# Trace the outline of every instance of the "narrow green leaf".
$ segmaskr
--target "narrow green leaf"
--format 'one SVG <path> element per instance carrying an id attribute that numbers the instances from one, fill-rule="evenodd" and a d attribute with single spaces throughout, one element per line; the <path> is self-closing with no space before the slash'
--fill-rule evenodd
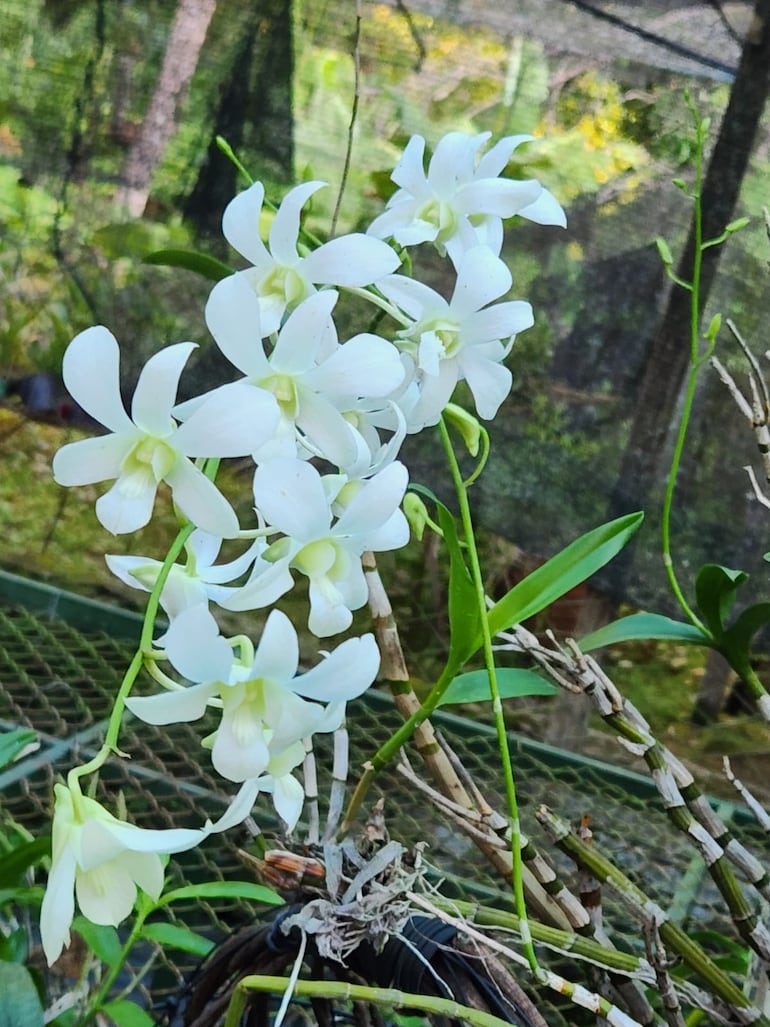
<path id="1" fill-rule="evenodd" d="M 643 521 L 643 512 L 626 515 L 605 524 L 583 535 L 516 585 L 490 610 L 488 615 L 492 636 L 536 614 L 588 578 L 607 563 L 620 551 Z"/>
<path id="2" fill-rule="evenodd" d="M 497 679 L 499 693 L 502 699 L 536 695 L 554 695 L 558 690 L 555 686 L 534 671 L 516 668 L 498 668 Z M 491 700 L 487 670 L 478 670 L 462 674 L 453 679 L 440 701 L 439 705 L 482 702 Z"/>
<path id="3" fill-rule="evenodd" d="M 166 923 L 153 923 L 144 925 L 142 929 L 142 937 L 155 941 L 165 947 L 174 948 L 204 958 L 214 946 L 214 942 L 186 928 Z"/>
<path id="4" fill-rule="evenodd" d="M 36 740 L 36 732 L 23 728 L 19 728 L 4 732 L 0 736 L 0 770 L 14 761 L 25 748 Z"/>
<path id="5" fill-rule="evenodd" d="M 43 1027 L 44 1018 L 42 1005 L 33 979 L 28 969 L 20 963 L 0 961 L 0 1027 Z"/>
<path id="6" fill-rule="evenodd" d="M 448 601 L 448 612 L 450 632 L 450 641 L 447 665 L 452 668 L 459 667 L 467 658 L 466 654 L 471 646 L 470 655 L 480 646 L 482 638 L 478 603 L 470 572 L 466 564 L 453 515 L 443 504 L 436 500 L 438 519 L 450 559 Z"/>
<path id="7" fill-rule="evenodd" d="M 641 612 L 624 617 L 605 626 L 591 633 L 580 640 L 579 644 L 582 651 L 587 652 L 606 646 L 628 641 L 641 640 L 664 640 L 681 642 L 692 644 L 709 645 L 710 638 L 693 625 L 675 620 L 658 614 Z"/>
<path id="8" fill-rule="evenodd" d="M 0 907 L 5 904 L 11 902 L 26 906 L 38 906 L 42 901 L 44 893 L 44 888 L 40 886 L 36 887 L 22 887 L 4 888 L 0 889 Z"/>
<path id="9" fill-rule="evenodd" d="M 738 588 L 749 579 L 745 572 L 714 564 L 707 564 L 702 567 L 697 576 L 695 587 L 697 605 L 706 624 L 718 643 L 725 628 L 725 620 L 735 600 Z"/>
<path id="10" fill-rule="evenodd" d="M 101 1007 L 101 1012 L 105 1015 L 118 1027 L 155 1027 L 156 1021 L 149 1013 L 133 1002 L 127 999 L 120 999 L 106 1004 Z"/>
<path id="11" fill-rule="evenodd" d="M 21 884 L 23 876 L 27 869 L 49 855 L 51 851 L 51 841 L 50 836 L 46 835 L 28 842 L 21 843 L 0 858 L 0 889 L 10 888 L 17 884 Z"/>
<path id="12" fill-rule="evenodd" d="M 184 886 L 162 895 L 156 906 L 159 908 L 176 901 L 201 898 L 240 898 L 256 902 L 273 905 L 280 905 L 285 904 L 283 898 L 271 889 L 253 882 L 237 881 L 215 881 L 194 885 Z"/>
<path id="13" fill-rule="evenodd" d="M 174 249 L 162 249 L 149 254 L 144 257 L 144 263 L 152 265 L 180 268 L 192 271 L 213 282 L 217 282 L 233 274 L 233 269 L 215 258 L 198 252 Z"/>
<path id="14" fill-rule="evenodd" d="M 109 967 L 114 968 L 119 964 L 123 956 L 121 943 L 116 929 L 109 925 L 102 925 L 94 924 L 83 916 L 77 916 L 73 921 L 72 927 L 83 939 L 87 945 L 100 961 Z"/>

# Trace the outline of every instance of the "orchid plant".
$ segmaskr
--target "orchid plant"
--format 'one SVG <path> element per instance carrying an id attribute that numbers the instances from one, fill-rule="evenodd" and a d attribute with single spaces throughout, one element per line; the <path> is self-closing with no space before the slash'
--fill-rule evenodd
<path id="1" fill-rule="evenodd" d="M 297 632 L 285 613 L 272 609 L 258 641 L 222 634 L 215 611 L 267 610 L 303 576 L 309 583 L 308 630 L 322 640 L 348 630 L 370 594 L 366 571 L 373 554 L 398 549 L 429 523 L 445 538 L 466 610 L 449 614 L 453 635 L 446 670 L 422 709 L 372 762 L 374 773 L 457 682 L 457 672 L 472 654 L 483 648 L 493 697 L 500 701 L 490 637 L 530 613 L 515 590 L 487 613 L 466 494 L 446 425 L 452 424 L 470 452 L 484 461 L 489 441 L 481 422 L 493 419 L 511 389 L 512 375 L 504 363 L 518 334 L 534 324 L 530 303 L 508 298 L 512 277 L 501 256 L 504 220 L 517 215 L 545 225 L 565 226 L 565 214 L 553 195 L 537 181 L 513 181 L 502 176 L 512 152 L 531 137 L 514 136 L 489 145 L 491 135 L 451 132 L 438 142 L 425 173 L 425 140 L 413 136 L 392 175 L 398 190 L 367 230 L 321 242 L 302 226 L 303 207 L 325 183 L 309 182 L 290 190 L 273 214 L 266 244 L 259 233 L 267 214 L 264 187 L 255 182 L 231 202 L 223 214 L 224 235 L 249 264 L 215 283 L 204 314 L 215 343 L 239 374 L 234 381 L 177 403 L 178 383 L 195 344 L 183 341 L 151 356 L 140 373 L 128 415 L 120 395 L 119 344 L 105 326 L 91 327 L 74 338 L 64 356 L 63 379 L 73 398 L 106 429 L 105 434 L 64 445 L 54 457 L 53 477 L 64 486 L 113 482 L 95 504 L 100 524 L 117 536 L 146 526 L 157 504 L 171 498 L 180 528 L 164 559 L 111 554 L 107 566 L 125 583 L 150 593 L 141 644 L 118 692 L 102 749 L 55 787 L 53 859 L 41 917 L 42 943 L 49 965 L 67 948 L 76 905 L 92 923 L 117 926 L 130 914 L 139 891 L 157 901 L 163 888 L 163 860 L 245 820 L 262 792 L 291 833 L 301 818 L 306 793 L 297 774 L 311 736 L 340 726 L 348 703 L 374 684 L 381 663 L 374 633 L 345 639 L 300 674 Z M 210 707 L 220 711 L 219 727 L 200 742 L 216 772 L 237 791 L 218 822 L 170 831 L 138 828 L 96 801 L 90 788 L 107 759 L 121 756 L 119 737 L 125 711 L 152 725 L 199 721 Z M 398 458 L 405 437 L 437 425 L 458 493 L 463 539 L 440 503 L 437 524 L 409 484 L 408 469 Z M 541 607 L 614 555 L 639 522 L 637 516 L 592 535 L 548 573 L 536 598 Z M 216 482 L 221 459 L 235 457 L 253 461 L 251 516 L 240 518 Z M 450 261 L 454 284 L 448 299 L 413 275 L 406 247 L 428 245 Z M 340 340 L 335 317 L 346 296 L 371 304 L 374 329 Z M 507 776 L 514 868 L 519 850 L 513 780 L 508 758 Z M 143 667 L 158 685 L 156 694 L 137 697 L 131 691 Z M 464 410 L 453 402 L 459 382 L 465 382 L 475 410 Z M 228 561 L 218 561 L 223 540 L 243 549 Z M 162 635 L 154 622 L 161 607 L 170 621 Z M 361 801 L 359 787 L 345 823 Z M 524 914 L 519 876 L 517 907 Z"/>

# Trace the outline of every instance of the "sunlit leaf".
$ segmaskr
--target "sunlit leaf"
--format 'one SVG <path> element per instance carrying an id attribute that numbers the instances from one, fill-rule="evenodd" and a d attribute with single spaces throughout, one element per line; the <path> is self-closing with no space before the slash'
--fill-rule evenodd
<path id="1" fill-rule="evenodd" d="M 122 946 L 116 929 L 109 925 L 102 925 L 94 924 L 83 916 L 78 916 L 73 920 L 72 928 L 81 936 L 88 946 L 101 961 L 111 968 L 117 966 L 122 958 Z"/>
<path id="2" fill-rule="evenodd" d="M 135 1003 L 127 999 L 120 999 L 104 1005 L 101 1010 L 117 1027 L 155 1027 L 157 1022 L 150 1014 Z"/>
<path id="3" fill-rule="evenodd" d="M 491 608 L 488 615 L 492 636 L 538 613 L 592 575 L 611 560 L 623 547 L 638 528 L 644 515 L 640 512 L 627 515 L 607 523 L 583 535 L 530 574 L 515 586 Z"/>

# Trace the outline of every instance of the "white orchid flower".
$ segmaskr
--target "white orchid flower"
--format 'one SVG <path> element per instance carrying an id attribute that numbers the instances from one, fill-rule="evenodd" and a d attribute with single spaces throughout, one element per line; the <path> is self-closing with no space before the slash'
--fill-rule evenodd
<path id="1" fill-rule="evenodd" d="M 405 374 L 398 351 L 389 341 L 369 333 L 358 334 L 340 346 L 331 316 L 339 294 L 332 289 L 311 295 L 294 309 L 281 329 L 270 357 L 266 356 L 261 340 L 259 299 L 243 277 L 235 275 L 220 281 L 211 292 L 206 308 L 206 322 L 222 353 L 247 376 L 248 382 L 275 395 L 282 417 L 272 438 L 253 454 L 257 462 L 281 456 L 298 456 L 297 432 L 311 453 L 318 454 L 341 469 L 357 460 L 357 441 L 342 412 L 359 400 L 385 397 L 399 386 Z"/>
<path id="2" fill-rule="evenodd" d="M 258 182 L 233 199 L 226 208 L 223 217 L 223 232 L 229 243 L 254 266 L 238 274 L 250 283 L 259 300 L 261 329 L 266 337 L 279 329 L 285 311 L 292 309 L 315 291 L 315 285 L 328 286 L 359 287 L 371 285 L 380 278 L 395 271 L 400 262 L 393 250 L 385 244 L 360 233 L 347 235 L 328 241 L 306 255 L 301 254 L 298 243 L 301 209 L 310 197 L 327 183 L 315 181 L 297 186 L 286 194 L 272 222 L 269 233 L 269 248 L 262 242 L 259 229 L 265 188 Z"/>
<path id="3" fill-rule="evenodd" d="M 259 789 L 272 795 L 273 805 L 277 813 L 285 823 L 288 830 L 292 831 L 299 819 L 304 804 L 305 794 L 303 787 L 291 772 L 305 759 L 305 748 L 301 741 L 288 747 L 281 753 L 271 758 L 267 768 L 267 773 L 258 779 Z"/>
<path id="4" fill-rule="evenodd" d="M 345 480 L 344 476 L 331 476 L 335 487 L 329 492 L 325 486 L 325 480 L 312 465 L 298 460 L 280 459 L 260 465 L 254 475 L 254 493 L 257 509 L 268 525 L 285 536 L 270 545 L 254 565 L 253 577 L 232 597 L 224 602 L 224 607 L 233 610 L 261 608 L 273 602 L 293 585 L 292 569 L 308 576 L 310 605 L 309 628 L 316 636 L 325 637 L 347 629 L 352 621 L 352 611 L 366 604 L 368 592 L 360 557 L 366 550 L 381 551 L 399 548 L 409 540 L 409 526 L 399 507 L 408 483 L 408 472 L 400 462 L 394 462 L 363 483 L 340 517 L 333 523 L 332 503 Z"/>
<path id="5" fill-rule="evenodd" d="M 236 659 L 231 645 L 217 633 L 216 623 L 204 607 L 192 607 L 178 616 L 171 625 L 163 641 L 168 659 L 181 674 L 196 683 L 186 688 L 143 698 L 129 698 L 125 704 L 137 717 L 157 725 L 198 720 L 203 715 L 211 698 L 219 698 L 223 712 L 219 727 L 205 743 L 212 748 L 212 763 L 219 774 L 233 781 L 253 780 L 270 771 L 271 763 L 296 742 L 316 732 L 333 730 L 341 720 L 345 702 L 363 693 L 371 685 L 379 667 L 380 655 L 373 635 L 346 640 L 310 671 L 298 675 L 299 647 L 296 632 L 286 615 L 274 609 L 268 618 L 255 653 L 243 638 L 239 638 L 242 654 Z"/>
<path id="6" fill-rule="evenodd" d="M 367 233 L 380 239 L 393 238 L 403 247 L 430 241 L 442 254 L 447 253 L 456 266 L 462 254 L 474 246 L 485 245 L 499 256 L 503 239 L 502 219 L 518 215 L 538 223 L 564 226 L 566 222 L 563 210 L 551 193 L 534 180 L 499 179 L 515 148 L 534 137 L 526 135 L 511 136 L 501 140 L 478 160 L 478 151 L 492 136 L 488 131 L 474 136 L 460 132 L 450 132 L 438 142 L 425 175 L 424 166 L 425 140 L 417 134 L 411 138 L 391 177 L 400 188 L 389 201 L 385 211 L 372 222 Z"/>
<path id="7" fill-rule="evenodd" d="M 110 434 L 71 443 L 58 450 L 53 461 L 54 479 L 61 485 L 73 486 L 117 479 L 111 489 L 96 501 L 96 516 L 109 531 L 118 534 L 136 531 L 150 521 L 159 482 L 166 482 L 180 511 L 197 526 L 221 537 L 233 537 L 239 530 L 238 520 L 228 501 L 192 461 L 194 457 L 238 457 L 247 455 L 270 436 L 279 418 L 274 396 L 245 386 L 231 386 L 225 395 L 212 394 L 181 426 L 172 416 L 179 378 L 195 344 L 182 343 L 166 347 L 148 360 L 140 375 L 132 401 L 132 418 L 127 415 L 120 394 L 118 342 L 106 328 L 98 325 L 77 335 L 64 353 L 63 378 L 69 393 L 90 415 L 109 429 Z"/>
<path id="8" fill-rule="evenodd" d="M 159 898 L 165 880 L 161 856 L 192 849 L 212 833 L 224 831 L 242 822 L 253 807 L 260 786 L 251 781 L 244 784 L 228 809 L 216 823 L 207 822 L 202 829 L 147 830 L 118 819 L 95 800 L 83 795 L 77 786 L 71 788 L 59 783 L 54 786 L 55 804 L 52 831 L 52 863 L 42 904 L 40 921 L 42 944 L 49 966 L 69 943 L 71 925 L 75 910 L 75 895 L 82 914 L 93 923 L 116 926 L 131 913 L 139 887 L 155 901 Z"/>
<path id="9" fill-rule="evenodd" d="M 505 264 L 485 247 L 476 246 L 461 257 L 453 296 L 449 302 L 428 286 L 407 277 L 394 274 L 378 285 L 384 295 L 414 319 L 414 323 L 400 333 L 396 341 L 411 356 L 419 370 L 420 398 L 408 413 L 409 430 L 413 432 L 438 421 L 459 380 L 466 380 L 473 395 L 478 415 L 485 419 L 492 419 L 511 389 L 512 373 L 501 363 L 512 346 L 514 335 L 534 324 L 531 305 L 523 300 L 487 305 L 509 291 L 512 276 Z"/>
<path id="10" fill-rule="evenodd" d="M 226 585 L 247 571 L 266 546 L 265 541 L 258 538 L 238 557 L 226 563 L 215 564 L 223 540 L 197 528 L 185 543 L 186 563 L 173 563 L 161 593 L 160 604 L 170 621 L 187 608 L 212 601 L 219 604 L 237 591 L 237 586 Z M 141 556 L 107 554 L 105 560 L 112 573 L 130 587 L 150 592 L 154 586 L 163 565 L 161 561 Z"/>

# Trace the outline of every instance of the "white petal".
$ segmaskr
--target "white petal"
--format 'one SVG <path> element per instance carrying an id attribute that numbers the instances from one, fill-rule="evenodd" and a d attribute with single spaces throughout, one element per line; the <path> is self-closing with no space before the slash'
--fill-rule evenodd
<path id="1" fill-rule="evenodd" d="M 334 702 L 356 698 L 364 692 L 374 681 L 380 666 L 380 653 L 373 635 L 368 634 L 361 637 L 349 639 L 337 647 L 319 664 L 306 673 L 294 679 L 289 686 L 298 695 L 324 702 Z"/>
<path id="2" fill-rule="evenodd" d="M 383 294 L 416 321 L 429 317 L 440 316 L 448 310 L 447 301 L 437 292 L 423 283 L 402 275 L 393 275 L 378 283 L 378 287 Z"/>
<path id="3" fill-rule="evenodd" d="M 180 457 L 166 477 L 166 481 L 172 489 L 174 501 L 187 518 L 197 527 L 224 538 L 230 538 L 236 536 L 239 530 L 238 520 L 230 504 L 209 479 L 186 458 Z"/>
<path id="4" fill-rule="evenodd" d="M 152 471 L 145 467 L 139 471 L 121 475 L 109 491 L 95 502 L 95 510 L 97 517 L 102 525 L 114 534 L 130 533 L 144 527 L 149 521 L 152 515 L 157 487 Z"/>
<path id="5" fill-rule="evenodd" d="M 501 364 L 489 360 L 470 349 L 463 357 L 461 367 L 473 395 L 477 411 L 481 418 L 489 420 L 494 418 L 500 405 L 510 392 L 512 381 L 512 375 L 508 368 Z"/>
<path id="6" fill-rule="evenodd" d="M 476 154 L 479 149 L 490 137 L 491 133 L 487 132 L 472 136 L 462 132 L 449 132 L 440 139 L 435 149 L 429 165 L 428 180 L 433 190 L 443 199 L 451 196 L 458 183 L 468 179 L 473 174 Z"/>
<path id="7" fill-rule="evenodd" d="M 232 200 L 225 209 L 222 221 L 223 233 L 230 244 L 253 265 L 258 266 L 271 259 L 260 237 L 260 218 L 264 196 L 264 189 L 261 183 L 257 182 Z"/>
<path id="8" fill-rule="evenodd" d="M 198 682 L 229 681 L 233 660 L 233 651 L 226 639 L 220 635 L 217 623 L 206 606 L 197 606 L 182 612 L 171 624 L 163 640 L 163 645 L 170 661 L 181 674 L 190 680 Z"/>
<path id="9" fill-rule="evenodd" d="M 305 794 L 301 784 L 291 775 L 285 775 L 279 778 L 274 778 L 272 788 L 274 808 L 280 817 L 286 824 L 288 830 L 292 831 L 298 822 L 304 804 Z"/>
<path id="10" fill-rule="evenodd" d="M 123 405 L 120 392 L 119 357 L 119 347 L 115 338 L 104 326 L 95 326 L 82 332 L 73 339 L 64 354 L 62 372 L 64 383 L 71 395 L 87 413 L 114 432 L 129 431 L 133 426 Z"/>
<path id="11" fill-rule="evenodd" d="M 401 462 L 394 462 L 365 483 L 351 501 L 335 526 L 335 534 L 355 534 L 376 528 L 385 522 L 402 501 L 408 482 L 408 470 Z"/>
<path id="12" fill-rule="evenodd" d="M 140 437 L 140 433 L 132 426 L 130 432 L 100 436 L 81 440 L 65 445 L 58 450 L 53 459 L 53 475 L 56 482 L 63 486 L 82 485 L 112 479 L 118 476 L 123 461 Z"/>
<path id="13" fill-rule="evenodd" d="M 519 213 L 525 208 L 537 201 L 542 191 L 542 186 L 535 180 L 515 180 L 495 178 L 472 182 L 462 186 L 455 197 L 458 210 L 467 215 L 480 214 L 492 215 L 502 218 L 507 218 Z"/>
<path id="14" fill-rule="evenodd" d="M 136 897 L 136 887 L 124 862 L 117 859 L 97 865 L 87 871 L 81 871 L 76 877 L 76 893 L 78 904 L 84 916 L 94 924 L 118 926 L 132 911 Z"/>
<path id="15" fill-rule="evenodd" d="M 258 573 L 241 588 L 236 590 L 229 598 L 216 600 L 225 609 L 236 611 L 260 609 L 273 603 L 293 587 L 294 581 L 289 569 L 289 559 L 270 564 L 263 562 Z"/>
<path id="16" fill-rule="evenodd" d="M 331 240 L 312 252 L 304 261 L 303 274 L 311 281 L 317 284 L 337 285 L 351 287 L 359 287 L 369 285 L 394 272 L 400 266 L 400 260 L 392 248 L 378 239 L 360 233 L 356 233 Z"/>
<path id="17" fill-rule="evenodd" d="M 69 945 L 70 939 L 69 929 L 75 912 L 74 892 L 76 868 L 75 855 L 70 846 L 65 846 L 59 858 L 52 865 L 42 903 L 40 915 L 40 927 L 42 944 L 49 967 L 57 959 L 64 947 Z"/>
<path id="18" fill-rule="evenodd" d="M 310 610 L 308 624 L 311 632 L 321 639 L 346 630 L 352 624 L 352 614 L 349 608 L 343 604 L 341 597 L 337 596 L 335 601 L 329 594 L 328 589 L 319 586 L 317 582 L 311 579 L 309 587 Z"/>
<path id="19" fill-rule="evenodd" d="M 263 729 L 259 722 L 250 720 L 249 708 L 231 713 L 225 710 L 220 726 L 217 730 L 211 756 L 213 765 L 219 774 L 231 781 L 241 782 L 257 777 L 265 771 L 269 761 L 269 752 Z"/>
<path id="20" fill-rule="evenodd" d="M 566 216 L 563 209 L 551 192 L 544 188 L 536 200 L 518 211 L 518 215 L 536 223 L 546 225 L 555 225 L 561 227 L 566 227 Z"/>
<path id="21" fill-rule="evenodd" d="M 439 374 L 435 376 L 425 376 L 420 383 L 420 395 L 417 402 L 409 413 L 409 427 L 411 432 L 433 424 L 437 423 L 444 408 L 451 398 L 458 380 L 459 368 L 456 359 L 442 361 L 439 368 Z"/>
<path id="22" fill-rule="evenodd" d="M 354 337 L 339 347 L 335 353 L 308 375 L 308 380 L 319 391 L 330 397 L 386 397 L 400 385 L 404 377 L 404 370 L 398 350 L 391 343 L 380 337 L 369 333 L 363 333 Z"/>
<path id="23" fill-rule="evenodd" d="M 274 217 L 269 234 L 270 251 L 275 261 L 286 266 L 291 266 L 298 260 L 297 243 L 300 226 L 300 210 L 311 196 L 327 183 L 312 181 L 301 184 L 287 193 Z"/>
<path id="24" fill-rule="evenodd" d="M 533 136 L 525 134 L 519 134 L 501 139 L 482 156 L 475 169 L 474 177 L 478 180 L 486 178 L 494 178 L 500 175 L 510 159 L 513 152 L 523 143 L 534 140 Z"/>
<path id="25" fill-rule="evenodd" d="M 457 280 L 450 306 L 452 313 L 459 321 L 506 293 L 511 287 L 511 274 L 505 263 L 484 247 L 477 247 L 467 252 L 459 263 Z"/>
<path id="26" fill-rule="evenodd" d="M 176 446 L 188 456 L 240 457 L 248 455 L 269 439 L 279 420 L 279 408 L 273 395 L 265 390 L 246 383 L 236 382 L 212 393 L 178 430 L 175 439 Z"/>
<path id="27" fill-rule="evenodd" d="M 276 527 L 290 537 L 302 541 L 307 541 L 326 533 L 332 519 L 320 476 L 314 467 L 300 460 L 278 459 L 259 465 L 254 476 L 254 494 L 256 506 L 269 525 Z"/>
<path id="28" fill-rule="evenodd" d="M 260 303 L 246 274 L 239 272 L 218 282 L 209 295 L 205 310 L 206 323 L 220 350 L 232 364 L 249 377 L 262 377 L 268 367 L 261 343 Z"/>
<path id="29" fill-rule="evenodd" d="M 299 663 L 299 648 L 297 634 L 287 615 L 278 610 L 272 610 L 264 627 L 256 652 L 253 667 L 253 676 L 261 677 L 282 685 L 289 685 L 297 671 Z"/>
<path id="30" fill-rule="evenodd" d="M 346 467 L 354 460 L 357 452 L 356 442 L 350 425 L 328 399 L 307 389 L 300 391 L 300 408 L 296 423 L 312 446 L 329 462 L 338 467 Z"/>
<path id="31" fill-rule="evenodd" d="M 425 139 L 418 135 L 413 135 L 406 146 L 402 155 L 395 167 L 391 177 L 394 182 L 402 188 L 416 197 L 426 196 L 428 192 L 424 164 Z"/>
<path id="32" fill-rule="evenodd" d="M 326 290 L 312 295 L 299 304 L 290 315 L 282 328 L 270 360 L 270 370 L 286 374 L 300 374 L 313 367 L 322 347 L 327 341 L 331 314 L 339 294 L 334 290 Z"/>
<path id="33" fill-rule="evenodd" d="M 131 697 L 126 700 L 126 706 L 135 716 L 147 723 L 157 725 L 192 722 L 203 716 L 206 711 L 208 700 L 219 691 L 215 684 L 205 682 L 176 691 L 164 692 L 148 697 Z"/>
<path id="34" fill-rule="evenodd" d="M 524 301 L 511 301 L 493 305 L 470 315 L 463 324 L 463 341 L 467 346 L 497 340 L 506 340 L 533 325 L 534 321 L 531 305 Z"/>
<path id="35" fill-rule="evenodd" d="M 132 414 L 136 425 L 149 435 L 162 438 L 167 437 L 176 426 L 171 418 L 171 410 L 174 405 L 179 381 L 183 369 L 196 344 L 189 342 L 169 346 L 154 354 L 146 363 L 140 374 L 132 401 Z"/>
<path id="36" fill-rule="evenodd" d="M 254 779 L 245 781 L 222 816 L 214 823 L 207 819 L 204 830 L 208 833 L 217 833 L 222 832 L 240 824 L 250 813 L 260 789 L 258 783 Z"/>

